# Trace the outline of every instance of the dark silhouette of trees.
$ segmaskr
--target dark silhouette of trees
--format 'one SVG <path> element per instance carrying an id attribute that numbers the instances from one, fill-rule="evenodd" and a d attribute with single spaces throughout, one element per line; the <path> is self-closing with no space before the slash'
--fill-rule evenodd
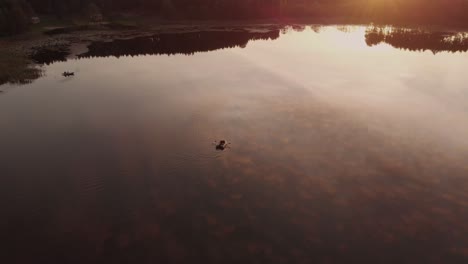
<path id="1" fill-rule="evenodd" d="M 29 2 L 22 0 L 0 0 L 0 35 L 8 35 L 17 33 L 25 31 L 31 23 L 31 17 L 35 15 L 35 13 Z"/>
<path id="2" fill-rule="evenodd" d="M 119 40 L 115 40 L 111 42 L 94 42 L 88 47 L 89 51 L 79 57 L 104 57 L 113 56 L 117 57 L 124 56 L 153 55 L 173 55 L 177 54 L 192 55 L 198 52 L 206 52 L 221 49 L 239 47 L 243 48 L 247 45 L 249 41 L 260 40 L 273 40 L 278 38 L 280 34 L 279 29 L 266 32 L 230 31 L 204 31 L 180 33 L 163 33 L 149 37 L 140 37 L 132 39 Z"/>
<path id="3" fill-rule="evenodd" d="M 89 19 L 94 22 L 98 22 L 102 20 L 103 19 L 102 16 L 100 9 L 94 2 L 90 2 L 86 8 L 86 14 Z"/>
<path id="4" fill-rule="evenodd" d="M 110 42 L 106 41 L 97 41 L 88 46 L 88 51 L 78 56 L 79 58 L 98 57 L 107 57 L 111 56 L 115 57 L 128 56 L 151 55 L 173 55 L 177 54 L 192 55 L 199 52 L 206 52 L 220 49 L 233 48 L 238 47 L 242 48 L 246 47 L 249 41 L 260 40 L 274 40 L 280 37 L 280 31 L 276 29 L 264 32 L 251 32 L 243 30 L 219 31 L 215 30 L 209 31 L 202 31 L 179 33 L 162 33 L 151 36 L 139 37 L 128 39 L 118 39 Z M 60 61 L 65 61 L 70 51 L 66 46 L 59 49 L 55 48 L 51 49 L 45 47 L 37 48 L 31 56 L 31 59 L 38 64 L 50 64 Z"/>
<path id="5" fill-rule="evenodd" d="M 77 15 L 89 16 L 89 6 L 100 12 L 93 12 L 93 18 L 103 17 L 130 12 L 135 12 L 146 15 L 177 19 L 214 19 L 218 20 L 231 19 L 276 18 L 290 18 L 303 17 L 320 19 L 325 18 L 329 21 L 337 20 L 353 23 L 367 23 L 406 24 L 410 23 L 448 25 L 468 25 L 468 0 L 394 0 L 390 1 L 382 0 L 0 0 L 0 28 L 2 33 L 13 33 L 20 32 L 26 28 L 28 17 L 33 10 L 40 14 L 54 15 L 60 18 L 67 18 Z"/>
<path id="6" fill-rule="evenodd" d="M 468 34 L 445 32 L 430 32 L 421 30 L 399 29 L 394 28 L 389 30 L 384 28 L 369 28 L 366 33 L 365 38 L 367 45 L 372 46 L 382 43 L 386 43 L 396 48 L 405 50 L 416 51 L 424 51 L 429 50 L 435 54 L 442 51 L 453 52 L 468 52 Z"/>

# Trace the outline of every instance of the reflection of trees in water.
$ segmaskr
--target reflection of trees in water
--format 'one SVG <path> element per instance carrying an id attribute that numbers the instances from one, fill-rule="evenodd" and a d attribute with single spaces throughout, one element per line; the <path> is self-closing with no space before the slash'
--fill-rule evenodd
<path id="1" fill-rule="evenodd" d="M 302 32 L 307 28 L 305 27 L 307 26 L 303 25 L 297 24 L 299 25 L 293 25 L 292 28 L 294 31 L 298 32 Z"/>
<path id="2" fill-rule="evenodd" d="M 34 49 L 32 53 L 30 54 L 30 58 L 36 63 L 49 65 L 50 64 L 57 62 L 61 62 L 66 61 L 66 57 L 70 54 L 70 51 L 68 47 L 63 46 L 61 47 L 56 47 L 50 48 L 46 47 L 42 47 Z"/>
<path id="3" fill-rule="evenodd" d="M 318 25 L 312 25 L 311 24 L 310 29 L 316 33 L 320 33 L 322 29 L 322 26 Z"/>
<path id="4" fill-rule="evenodd" d="M 365 39 L 368 46 L 373 46 L 382 43 L 387 43 L 396 48 L 414 51 L 422 51 L 429 50 L 433 52 L 434 54 L 442 51 L 457 52 L 464 52 L 468 51 L 468 33 L 438 32 L 430 32 L 421 30 L 389 28 L 381 27 L 382 28 L 373 27 L 366 30 Z"/>
<path id="5" fill-rule="evenodd" d="M 285 25 L 275 29 L 269 28 L 265 31 L 250 31 L 243 29 L 227 29 L 222 27 L 214 28 L 210 31 L 201 31 L 157 34 L 152 36 L 139 37 L 131 39 L 117 40 L 109 42 L 94 42 L 89 47 L 89 51 L 78 57 L 134 56 L 139 55 L 184 54 L 189 55 L 199 52 L 206 52 L 226 48 L 245 47 L 249 41 L 258 40 L 275 40 L 282 34 L 294 31 L 301 32 L 309 27 L 299 24 L 297 25 Z M 371 27 L 366 30 L 365 39 L 368 46 L 372 46 L 382 43 L 387 43 L 396 48 L 417 51 L 431 50 L 434 54 L 441 51 L 462 52 L 468 51 L 468 33 L 431 32 L 427 31 L 386 27 Z M 31 56 L 34 61 L 41 64 L 48 64 L 59 61 L 65 61 L 69 51 L 66 47 L 56 47 L 52 49 L 38 48 Z M 346 34 L 351 33 L 356 29 L 351 26 L 336 26 L 337 30 Z M 320 33 L 324 27 L 319 25 L 310 25 L 309 28 L 316 33 Z"/>
<path id="6" fill-rule="evenodd" d="M 281 34 L 287 34 L 291 32 L 302 32 L 306 30 L 307 29 L 307 25 L 301 24 L 293 24 L 291 25 L 283 25 L 280 29 Z"/>
<path id="7" fill-rule="evenodd" d="M 89 47 L 89 51 L 79 57 L 98 57 L 117 56 L 154 55 L 165 54 L 169 55 L 178 54 L 182 54 L 191 55 L 197 52 L 206 52 L 225 48 L 244 47 L 252 40 L 271 40 L 279 38 L 279 30 L 272 30 L 274 31 L 262 32 L 232 31 L 206 31 L 182 33 L 165 33 L 156 35 L 149 37 L 140 37 L 132 39 L 120 40 L 115 40 L 111 42 L 98 42 L 92 43 Z"/>
<path id="8" fill-rule="evenodd" d="M 336 29 L 341 32 L 346 33 L 351 33 L 357 29 L 357 27 L 356 26 L 346 25 L 340 25 L 336 26 Z"/>

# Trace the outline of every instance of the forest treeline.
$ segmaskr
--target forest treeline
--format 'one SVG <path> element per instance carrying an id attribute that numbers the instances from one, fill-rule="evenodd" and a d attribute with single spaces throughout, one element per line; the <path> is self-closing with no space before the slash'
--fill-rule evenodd
<path id="1" fill-rule="evenodd" d="M 31 23 L 31 18 L 35 16 L 35 12 L 30 3 L 24 0 L 0 0 L 0 35 L 8 35 L 16 33 L 21 32 L 27 29 Z"/>
<path id="2" fill-rule="evenodd" d="M 365 23 L 369 22 L 394 24 L 415 23 L 454 25 L 468 25 L 468 0 L 328 0 L 0 0 L 0 32 L 4 35 L 25 31 L 32 22 L 32 17 L 46 15 L 64 19 L 78 15 L 91 18 L 105 18 L 119 13 L 136 12 L 143 15 L 156 16 L 171 19 L 244 19 L 267 18 L 314 18 L 327 19 L 333 23 L 335 18 L 350 23 Z"/>

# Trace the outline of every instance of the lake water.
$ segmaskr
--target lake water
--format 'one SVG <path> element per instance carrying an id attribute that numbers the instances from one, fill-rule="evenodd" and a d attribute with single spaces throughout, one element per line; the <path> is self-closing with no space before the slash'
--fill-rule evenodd
<path id="1" fill-rule="evenodd" d="M 2 238 L 0 256 L 7 263 L 468 263 L 468 34 L 367 28 L 359 26 L 297 26 L 281 30 L 255 31 L 208 31 L 159 35 L 92 44 L 87 53 L 70 60 L 36 58 L 44 63 L 44 76 L 28 85 L 2 85 L 0 95 L 0 231 Z M 224 140 L 230 143 L 224 151 L 216 150 L 215 141 Z M 74 71 L 75 77 L 62 77 L 63 71 Z"/>

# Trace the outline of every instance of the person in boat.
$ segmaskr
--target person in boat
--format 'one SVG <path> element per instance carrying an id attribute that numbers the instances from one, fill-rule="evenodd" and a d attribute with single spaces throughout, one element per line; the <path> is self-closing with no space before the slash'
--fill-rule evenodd
<path id="1" fill-rule="evenodd" d="M 228 143 L 224 140 L 220 140 L 218 144 L 215 140 L 216 148 L 216 150 L 224 150 L 229 147 L 227 146 L 231 143 Z"/>

